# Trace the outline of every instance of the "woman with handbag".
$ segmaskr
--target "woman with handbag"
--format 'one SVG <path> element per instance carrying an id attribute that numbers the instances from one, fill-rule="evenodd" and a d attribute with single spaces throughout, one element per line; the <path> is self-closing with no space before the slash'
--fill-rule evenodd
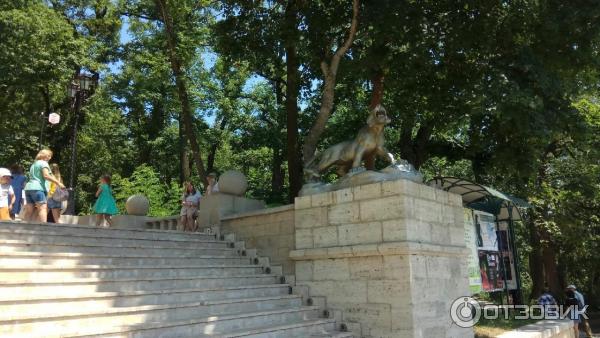
<path id="1" fill-rule="evenodd" d="M 25 206 L 23 219 L 27 222 L 37 221 L 42 222 L 46 222 L 48 213 L 47 204 L 47 189 L 46 182 L 48 181 L 57 184 L 60 188 L 64 188 L 64 185 L 52 176 L 48 162 L 51 160 L 53 154 L 51 150 L 47 149 L 41 149 L 38 153 L 30 169 L 29 176 L 29 180 L 24 188 L 26 200 L 27 204 Z"/>
<path id="2" fill-rule="evenodd" d="M 197 226 L 195 221 L 200 202 L 201 194 L 199 191 L 197 191 L 191 182 L 184 182 L 183 189 L 182 203 L 182 207 L 180 213 L 180 221 L 182 225 L 184 231 L 188 231 L 193 232 L 197 231 Z"/>
<path id="3" fill-rule="evenodd" d="M 48 191 L 48 201 L 47 205 L 53 217 L 54 223 L 61 223 L 60 219 L 62 211 L 62 192 L 58 190 L 62 189 L 54 182 L 50 182 L 50 187 Z M 63 183 L 60 171 L 59 165 L 55 163 L 50 165 L 52 176 L 61 183 Z"/>

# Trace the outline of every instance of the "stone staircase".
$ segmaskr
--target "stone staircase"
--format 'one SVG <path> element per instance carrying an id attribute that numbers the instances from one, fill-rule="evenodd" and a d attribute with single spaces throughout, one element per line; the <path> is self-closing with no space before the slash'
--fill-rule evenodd
<path id="1" fill-rule="evenodd" d="M 109 229 L 70 225 L 32 224 L 0 222 L 0 337 L 237 337 L 354 337 L 349 333 L 337 332 L 335 319 L 323 317 L 329 313 L 316 306 L 307 306 L 311 301 L 293 293 L 294 289 L 281 274 L 281 268 L 269 266 L 268 258 L 257 257 L 255 250 L 247 249 L 231 235 L 217 239 L 215 235 L 148 230 Z"/>

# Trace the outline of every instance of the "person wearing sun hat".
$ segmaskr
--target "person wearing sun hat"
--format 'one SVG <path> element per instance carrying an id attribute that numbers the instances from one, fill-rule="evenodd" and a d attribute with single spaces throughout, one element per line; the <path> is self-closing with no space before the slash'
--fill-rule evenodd
<path id="1" fill-rule="evenodd" d="M 14 191 L 11 184 L 11 180 L 12 176 L 10 170 L 4 168 L 0 168 L 0 221 L 7 221 L 11 220 L 10 214 L 10 210 L 11 210 L 15 201 L 15 196 Z"/>

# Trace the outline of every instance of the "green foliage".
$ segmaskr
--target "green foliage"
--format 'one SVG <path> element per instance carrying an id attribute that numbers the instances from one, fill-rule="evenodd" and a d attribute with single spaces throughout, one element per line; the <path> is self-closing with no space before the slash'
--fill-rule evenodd
<path id="1" fill-rule="evenodd" d="M 3 122 L 0 126 L 0 142 L 3 146 L 0 162 L 4 164 L 27 162 L 32 159 L 38 149 L 40 140 L 40 131 L 45 119 L 39 112 L 50 110 L 53 103 L 64 101 L 66 94 L 66 86 L 77 65 L 86 61 L 85 49 L 88 44 L 85 40 L 74 36 L 73 29 L 63 17 L 39 1 L 31 1 L 20 5 L 16 4 L 0 11 L 0 73 L 0 118 Z"/>
<path id="2" fill-rule="evenodd" d="M 98 52 L 100 46 L 106 50 L 113 50 L 120 26 L 120 20 L 110 1 L 56 1 L 50 6 L 48 2 L 32 0 L 30 1 L 4 1 L 0 3 L 0 76 L 0 119 L 5 122 L 0 125 L 0 142 L 3 146 L 3 150 L 0 154 L 0 164 L 7 165 L 14 163 L 29 164 L 41 146 L 52 148 L 55 153 L 54 160 L 62 165 L 63 170 L 69 170 L 69 146 L 74 118 L 71 99 L 67 97 L 67 86 L 75 73 L 82 69 L 89 71 L 98 71 L 109 58 Z M 51 111 L 61 114 L 61 123 L 56 126 L 50 126 L 47 121 L 48 115 Z M 112 102 L 106 102 L 109 107 Z"/>
<path id="3" fill-rule="evenodd" d="M 442 177 L 446 176 L 457 177 L 467 179 L 473 179 L 472 167 L 470 161 L 462 160 L 453 162 L 443 157 L 431 157 L 423 165 L 420 169 L 424 177 L 424 180 L 427 181 L 436 177 Z"/>
<path id="4" fill-rule="evenodd" d="M 73 27 L 57 13 L 39 1 L 28 6 L 0 11 L 0 29 L 3 33 L 0 38 L 0 44 L 4 47 L 0 49 L 0 70 L 2 84 L 11 88 L 16 88 L 44 86 L 50 84 L 64 88 L 70 72 L 79 64 L 85 56 L 86 40 L 73 37 Z"/>
<path id="5" fill-rule="evenodd" d="M 182 189 L 180 185 L 173 181 L 170 185 L 160 179 L 153 168 L 147 165 L 142 165 L 137 167 L 130 177 L 126 178 L 116 175 L 113 178 L 113 188 L 119 209 L 125 214 L 125 202 L 131 196 L 137 194 L 141 194 L 147 197 L 150 202 L 149 216 L 168 216 L 178 214 L 180 207 Z"/>
<path id="6" fill-rule="evenodd" d="M 129 132 L 122 115 L 116 104 L 108 100 L 108 93 L 101 87 L 84 111 L 85 123 L 78 134 L 76 170 L 78 174 L 77 192 L 78 204 L 81 208 L 83 213 L 89 212 L 95 201 L 95 194 L 100 177 L 105 174 L 116 174 L 127 175 L 133 171 L 134 167 L 130 161 L 135 151 L 128 137 Z M 70 178 L 70 147 L 66 147 L 63 152 L 62 160 L 58 160 L 62 168 L 63 177 Z"/>

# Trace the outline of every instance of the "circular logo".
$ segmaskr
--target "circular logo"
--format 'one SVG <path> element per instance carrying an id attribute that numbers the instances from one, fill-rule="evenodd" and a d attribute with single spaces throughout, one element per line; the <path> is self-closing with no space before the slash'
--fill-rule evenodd
<path id="1" fill-rule="evenodd" d="M 457 299 L 453 302 L 451 307 L 450 314 L 452 321 L 460 327 L 465 328 L 473 327 L 480 319 L 481 315 L 481 309 L 478 302 L 474 299 L 470 297 L 462 297 Z"/>

